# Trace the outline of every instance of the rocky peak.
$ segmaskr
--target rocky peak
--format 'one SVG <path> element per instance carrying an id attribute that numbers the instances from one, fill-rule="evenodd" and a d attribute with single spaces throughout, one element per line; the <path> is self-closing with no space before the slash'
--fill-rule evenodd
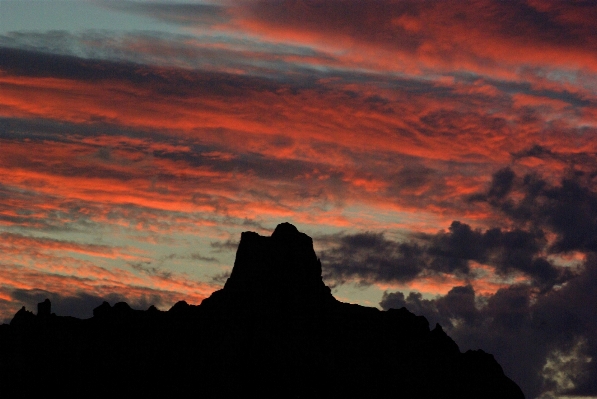
<path id="1" fill-rule="evenodd" d="M 19 326 L 32 325 L 35 321 L 35 315 L 30 311 L 26 310 L 26 306 L 22 306 L 22 308 L 17 312 L 13 318 L 10 323 L 11 326 Z"/>
<path id="2" fill-rule="evenodd" d="M 289 223 L 283 223 L 278 225 L 270 237 L 260 235 L 254 232 L 242 232 L 233 269 L 223 289 L 204 302 L 208 307 L 210 302 L 224 301 L 237 304 L 234 306 L 255 306 L 259 304 L 269 307 L 312 307 L 325 301 L 333 300 L 330 290 L 323 284 L 321 264 L 314 251 L 312 239 L 307 235 L 298 231 L 296 227 Z"/>
<path id="3" fill-rule="evenodd" d="M 270 237 L 276 238 L 291 237 L 301 236 L 299 235 L 307 236 L 303 233 L 300 233 L 296 227 L 288 222 L 285 222 L 278 225 Z"/>
<path id="4" fill-rule="evenodd" d="M 42 302 L 38 303 L 37 308 L 38 309 L 37 313 L 37 317 L 42 318 L 47 318 L 51 316 L 51 304 L 50 300 L 47 298 Z"/>

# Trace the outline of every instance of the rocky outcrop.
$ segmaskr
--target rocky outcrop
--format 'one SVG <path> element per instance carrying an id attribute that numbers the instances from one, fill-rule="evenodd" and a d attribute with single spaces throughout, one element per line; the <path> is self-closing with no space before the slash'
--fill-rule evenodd
<path id="1" fill-rule="evenodd" d="M 51 315 L 51 303 L 50 301 L 47 297 L 44 301 L 38 304 L 38 308 L 37 317 L 41 319 L 46 319 L 50 317 Z"/>
<path id="2" fill-rule="evenodd" d="M 282 317 L 285 313 L 293 315 L 320 311 L 336 301 L 333 297 L 330 289 L 323 284 L 321 263 L 314 252 L 312 238 L 298 231 L 295 226 L 284 222 L 278 226 L 270 237 L 261 236 L 253 232 L 245 232 L 241 234 L 241 239 L 237 252 L 233 270 L 224 287 L 202 302 L 201 306 L 206 309 L 234 314 L 242 317 L 258 313 L 267 312 Z"/>
<path id="3" fill-rule="evenodd" d="M 42 386 L 44 393 L 68 392 L 77 395 L 149 395 L 185 396 L 192 393 L 202 397 L 258 397 L 349 398 L 376 397 L 414 398 L 524 398 L 518 386 L 506 377 L 494 357 L 482 351 L 462 352 L 438 324 L 432 330 L 424 317 L 414 315 L 405 308 L 386 311 L 343 303 L 336 300 L 321 279 L 321 264 L 314 251 L 312 240 L 287 222 L 278 226 L 269 238 L 252 232 L 242 233 L 233 270 L 223 289 L 215 292 L 198 306 L 181 301 L 165 312 L 152 307 L 146 311 L 133 310 L 125 303 L 110 304 L 105 302 L 95 309 L 93 318 L 85 320 L 50 316 L 50 303 L 41 303 L 36 316 L 23 309 L 17 313 L 9 329 L 0 329 L 0 365 L 3 390 L 13 396 L 30 397 Z M 38 384 L 26 384 L 28 376 L 40 369 L 45 370 Z"/>
<path id="4" fill-rule="evenodd" d="M 36 320 L 35 316 L 30 310 L 29 312 L 24 305 L 14 316 L 10 323 L 11 326 L 25 326 L 34 324 Z"/>

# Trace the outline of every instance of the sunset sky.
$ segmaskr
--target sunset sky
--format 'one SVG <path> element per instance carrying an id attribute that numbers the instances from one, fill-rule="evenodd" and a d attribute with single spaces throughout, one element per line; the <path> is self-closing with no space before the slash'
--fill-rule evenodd
<path id="1" fill-rule="evenodd" d="M 0 0 L 0 322 L 8 322 L 24 304 L 30 310 L 48 296 L 56 314 L 88 318 L 102 301 L 124 301 L 141 310 L 152 304 L 165 311 L 180 299 L 195 304 L 223 285 L 232 267 L 241 231 L 270 235 L 277 224 L 288 221 L 313 238 L 326 281 L 337 299 L 383 309 L 403 306 L 441 325 L 463 350 L 481 348 L 492 354 L 529 398 L 597 398 L 597 3 L 592 1 L 513 0 L 445 1 L 392 0 L 64 1 Z"/>

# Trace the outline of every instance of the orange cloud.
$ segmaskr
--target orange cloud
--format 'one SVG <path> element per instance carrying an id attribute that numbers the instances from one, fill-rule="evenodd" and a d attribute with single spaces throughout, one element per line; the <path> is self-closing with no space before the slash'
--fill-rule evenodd
<path id="1" fill-rule="evenodd" d="M 588 69 L 595 71 L 597 64 L 597 48 L 595 44 L 595 33 L 590 22 L 597 14 L 597 6 L 579 3 L 545 2 L 546 5 L 488 1 L 466 3 L 455 1 L 433 2 L 405 1 L 379 1 L 374 3 L 353 1 L 304 3 L 300 1 L 289 0 L 280 2 L 262 1 L 246 3 L 235 11 L 237 27 L 273 41 L 295 43 L 335 51 L 345 50 L 351 59 L 349 64 L 412 72 L 426 70 L 465 70 L 507 78 L 517 76 L 510 68 L 514 65 L 529 65 L 568 69 Z"/>

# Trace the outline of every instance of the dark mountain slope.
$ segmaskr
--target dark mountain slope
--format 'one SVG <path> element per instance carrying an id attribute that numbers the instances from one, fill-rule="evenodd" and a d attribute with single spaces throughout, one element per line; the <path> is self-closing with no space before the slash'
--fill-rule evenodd
<path id="1" fill-rule="evenodd" d="M 384 311 L 338 302 L 321 280 L 321 265 L 314 252 L 311 238 L 286 223 L 278 226 L 270 238 L 250 232 L 242 234 L 233 271 L 224 288 L 214 293 L 197 307 L 180 301 L 165 313 L 152 307 L 146 311 L 133 310 L 126 303 L 104 304 L 95 309 L 93 318 L 84 320 L 52 315 L 49 301 L 40 304 L 37 316 L 22 308 L 9 325 L 0 326 L 0 389 L 10 397 L 30 397 L 34 394 L 59 394 L 63 396 L 184 395 L 192 394 L 198 397 L 233 397 L 352 398 L 375 397 L 417 398 L 524 398 L 518 386 L 505 376 L 494 357 L 481 351 L 460 352 L 457 346 L 438 325 L 430 331 L 427 320 L 404 309 Z"/>

